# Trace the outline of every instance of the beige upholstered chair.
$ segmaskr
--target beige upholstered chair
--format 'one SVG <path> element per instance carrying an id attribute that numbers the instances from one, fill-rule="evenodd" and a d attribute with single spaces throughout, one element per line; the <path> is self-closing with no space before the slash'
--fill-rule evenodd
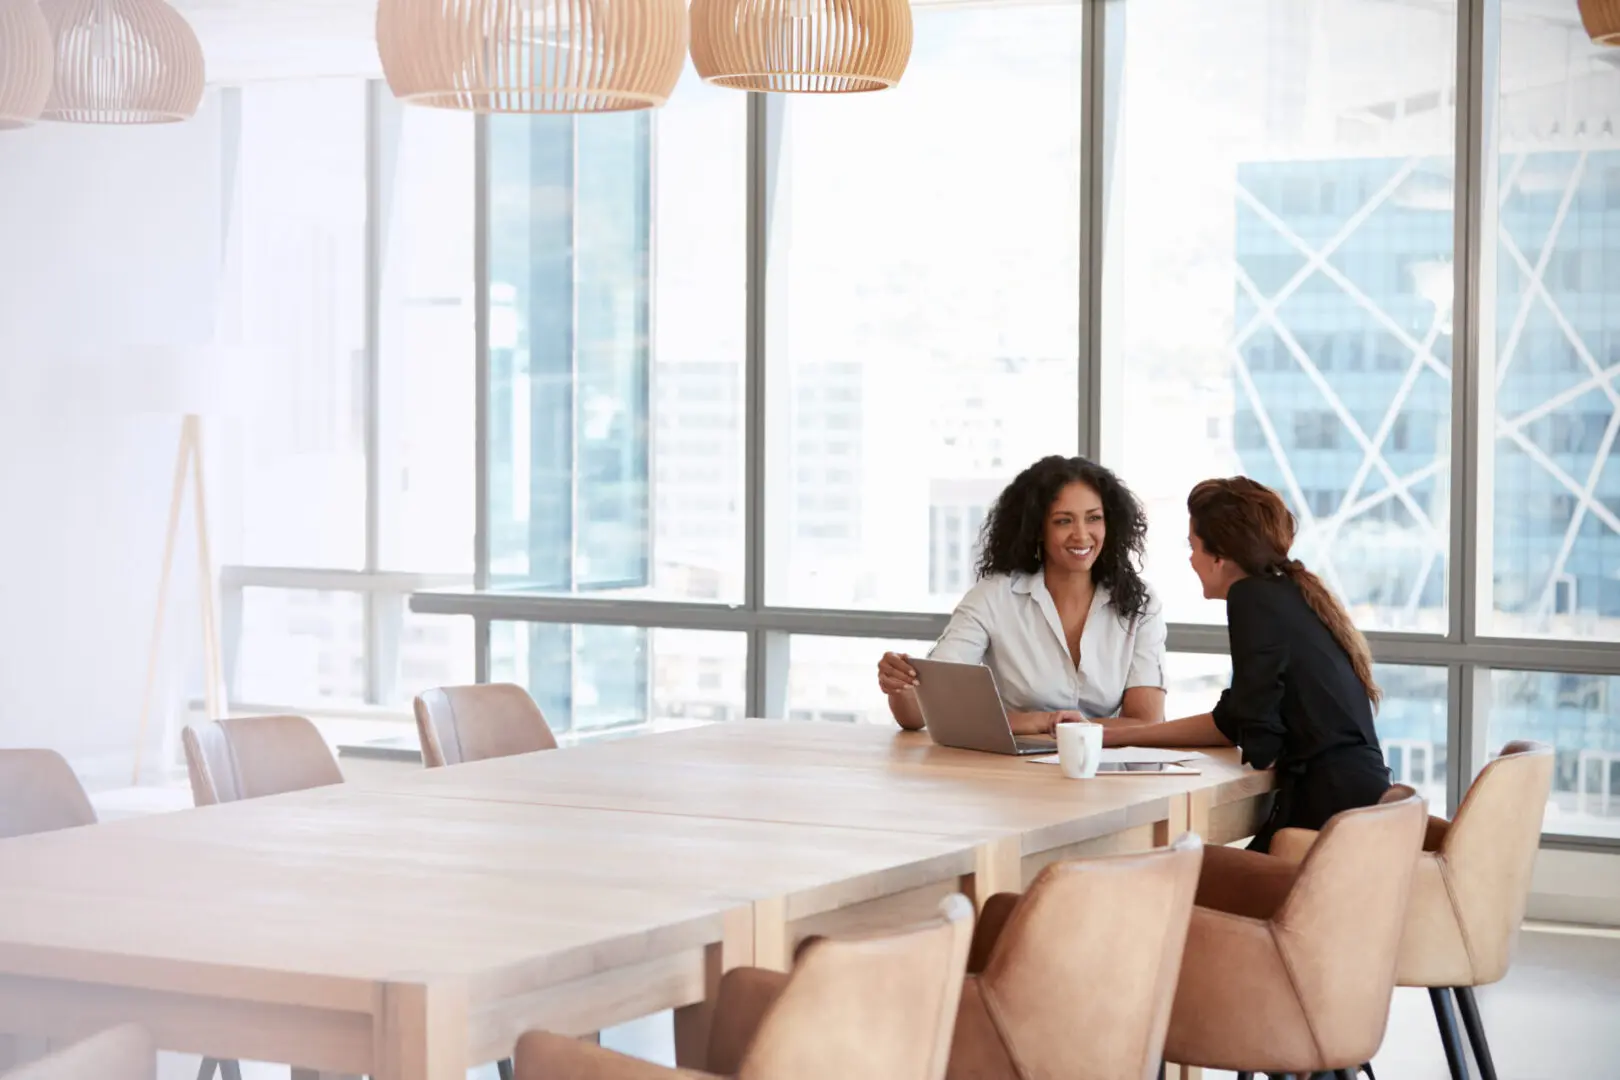
<path id="1" fill-rule="evenodd" d="M 1509 968 L 1527 903 L 1554 766 L 1553 750 L 1544 744 L 1513 741 L 1481 771 L 1464 798 L 1453 821 L 1431 817 L 1414 876 L 1397 966 L 1397 986 L 1428 988 L 1451 1074 L 1457 1080 L 1465 1080 L 1468 1074 L 1451 999 L 1455 995 L 1484 1080 L 1495 1080 L 1494 1066 L 1472 988 L 1501 980 Z M 1318 837 L 1306 830 L 1280 830 L 1271 848 L 1279 857 L 1300 861 Z"/>
<path id="2" fill-rule="evenodd" d="M 83 788 L 67 762 L 55 751 L 40 749 L 0 750 L 0 839 L 95 824 L 97 816 Z"/>
<path id="3" fill-rule="evenodd" d="M 430 768 L 557 748 L 557 743 L 538 706 L 522 687 L 512 684 L 489 684 L 428 689 L 413 701 L 424 764 Z"/>
<path id="4" fill-rule="evenodd" d="M 1202 858 L 1202 842 L 1190 833 L 1168 848 L 1144 853 L 1058 863 L 1045 868 L 1022 897 L 1001 893 L 989 900 L 975 937 L 951 1052 L 948 1080 L 1026 1080 L 1030 1077 L 1062 1077 L 1066 1080 L 1149 1080 L 1158 1072 Z"/>
<path id="5" fill-rule="evenodd" d="M 311 721 L 299 716 L 263 716 L 225 719 L 188 727 L 183 732 L 184 748 L 195 804 L 205 806 L 341 783 L 344 778 L 330 749 Z"/>
<path id="6" fill-rule="evenodd" d="M 1345 1080 L 1372 1058 L 1382 1041 L 1395 981 L 1397 952 L 1426 815 L 1423 802 L 1410 787 L 1396 787 L 1377 805 L 1343 812 L 1329 821 L 1308 856 L 1298 865 L 1275 856 L 1228 848 L 1206 849 L 1165 1048 L 1165 1058 L 1181 1064 L 1233 1070 L 1244 1078 L 1257 1071 L 1275 1074 L 1330 1072 Z"/>
<path id="7" fill-rule="evenodd" d="M 527 1033 L 516 1045 L 517 1080 L 668 1080 L 680 1076 L 726 1075 L 748 1080 L 936 1080 L 944 1077 L 972 931 L 972 907 L 964 897 L 952 896 L 937 917 L 917 926 L 890 934 L 813 940 L 801 947 L 791 976 L 742 967 L 727 973 L 721 982 L 707 1054 L 707 1073 L 676 1072 L 577 1040 L 540 1032 Z"/>
<path id="8" fill-rule="evenodd" d="M 129 1025 L 104 1031 L 64 1049 L 5 1074 L 7 1080 L 154 1080 L 156 1072 L 156 1054 L 150 1038 L 142 1029 Z"/>

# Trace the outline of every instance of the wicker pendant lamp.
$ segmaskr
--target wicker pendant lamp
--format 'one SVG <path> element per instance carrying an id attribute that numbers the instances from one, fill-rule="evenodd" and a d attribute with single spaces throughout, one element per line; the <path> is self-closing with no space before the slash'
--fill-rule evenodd
<path id="1" fill-rule="evenodd" d="M 908 0 L 691 0 L 692 57 L 698 73 L 710 83 L 742 90 L 799 93 L 846 93 L 879 90 L 895 85 L 904 73 L 912 45 L 912 20 Z"/>
<path id="2" fill-rule="evenodd" d="M 29 126 L 40 118 L 50 91 L 53 67 L 53 52 L 49 25 L 34 0 L 0 0 L 0 131 Z"/>
<path id="3" fill-rule="evenodd" d="M 183 17 L 163 0 L 42 0 L 41 6 L 53 34 L 56 61 L 53 85 L 43 118 L 72 123 L 127 125 L 179 122 L 196 115 L 205 87 L 205 59 L 197 36 Z"/>
<path id="4" fill-rule="evenodd" d="M 444 108 L 497 113 L 580 113 L 621 111 L 662 106 L 673 90 L 686 59 L 687 27 L 685 0 L 380 0 L 377 18 L 377 42 L 386 79 L 395 96 L 406 102 Z"/>
<path id="5" fill-rule="evenodd" d="M 1603 45 L 1620 45 L 1620 0 L 1579 0 L 1579 9 L 1586 32 L 1595 43 Z"/>

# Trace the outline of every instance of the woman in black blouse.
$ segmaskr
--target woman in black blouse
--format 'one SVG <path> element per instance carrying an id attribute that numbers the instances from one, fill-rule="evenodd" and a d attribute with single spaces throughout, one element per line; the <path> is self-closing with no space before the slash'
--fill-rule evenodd
<path id="1" fill-rule="evenodd" d="M 1340 603 L 1317 576 L 1289 556 L 1295 533 L 1294 518 L 1276 492 L 1250 479 L 1240 477 L 1199 483 L 1189 495 L 1191 566 L 1202 582 L 1206 599 L 1226 599 L 1233 678 L 1212 713 L 1151 725 L 1106 720 L 1105 745 L 1169 746 L 1238 745 L 1245 761 L 1258 768 L 1277 767 L 1278 789 L 1270 816 L 1250 847 L 1265 852 L 1275 831 L 1286 826 L 1319 829 L 1337 812 L 1375 803 L 1391 785 L 1372 718 L 1381 693 L 1373 680 L 1369 649 Z"/>

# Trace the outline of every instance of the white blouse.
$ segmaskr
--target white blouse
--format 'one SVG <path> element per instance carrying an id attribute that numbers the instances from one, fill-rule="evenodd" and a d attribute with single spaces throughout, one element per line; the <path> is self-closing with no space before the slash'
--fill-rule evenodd
<path id="1" fill-rule="evenodd" d="M 930 653 L 932 659 L 962 663 L 983 663 L 991 669 L 1004 704 L 1009 711 L 1036 712 L 1076 709 L 1086 716 L 1099 718 L 1117 716 L 1126 690 L 1135 687 L 1163 688 L 1166 629 L 1161 605 L 1150 591 L 1145 611 L 1134 620 L 1125 620 L 1109 605 L 1110 591 L 1098 586 L 1081 636 L 1078 668 L 1071 659 L 1060 617 L 1042 574 L 1019 574 L 985 577 L 970 590 L 956 608 L 945 631 Z"/>

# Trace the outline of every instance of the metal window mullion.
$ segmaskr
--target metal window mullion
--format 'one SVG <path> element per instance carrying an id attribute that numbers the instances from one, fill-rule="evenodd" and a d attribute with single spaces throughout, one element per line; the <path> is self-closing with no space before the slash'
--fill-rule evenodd
<path id="1" fill-rule="evenodd" d="M 1106 0 L 1085 0 L 1083 8 L 1081 54 L 1080 206 L 1078 243 L 1080 256 L 1079 330 L 1078 351 L 1078 447 L 1081 454 L 1098 461 L 1102 452 L 1102 341 L 1101 324 L 1104 247 L 1106 164 L 1104 152 L 1108 111 L 1105 57 L 1108 53 Z"/>
<path id="2" fill-rule="evenodd" d="M 769 111 L 764 93 L 748 93 L 746 103 L 745 252 L 744 465 L 744 610 L 752 614 L 763 610 L 766 602 L 766 547 L 767 449 L 765 428 L 767 364 L 766 352 L 768 219 L 767 207 Z M 750 716 L 766 716 L 771 702 L 769 641 L 762 630 L 754 626 L 748 633 L 745 713 Z"/>
<path id="3" fill-rule="evenodd" d="M 363 395 L 363 429 L 365 465 L 365 537 L 364 568 L 369 574 L 380 567 L 381 496 L 381 326 L 384 222 L 382 120 L 386 87 L 379 79 L 366 84 L 365 111 L 365 186 Z M 387 650 L 382 647 L 382 621 L 377 594 L 368 592 L 363 596 L 364 700 L 369 704 L 380 704 L 389 674 L 382 669 Z"/>
<path id="4" fill-rule="evenodd" d="M 489 458 L 490 406 L 489 380 L 490 376 L 490 185 L 491 181 L 489 115 L 481 113 L 474 116 L 474 168 L 475 180 L 473 212 L 474 242 L 474 395 L 475 417 L 474 430 L 475 502 L 474 545 L 474 589 L 481 590 L 489 588 L 490 544 Z M 474 661 L 475 683 L 489 682 L 489 619 L 474 617 Z"/>
<path id="5" fill-rule="evenodd" d="M 1494 384 L 1496 329 L 1494 297 L 1497 166 L 1495 124 L 1499 69 L 1500 0 L 1458 0 L 1457 10 L 1452 397 L 1452 434 L 1449 641 L 1460 648 L 1459 660 L 1448 667 L 1447 741 L 1447 813 L 1453 813 L 1485 759 L 1490 689 L 1488 668 L 1480 663 L 1482 605 L 1494 603 L 1489 597 L 1494 521 L 1482 510 L 1494 504 L 1484 486 L 1492 481 L 1487 455 L 1494 426 L 1494 396 L 1482 392 Z"/>

